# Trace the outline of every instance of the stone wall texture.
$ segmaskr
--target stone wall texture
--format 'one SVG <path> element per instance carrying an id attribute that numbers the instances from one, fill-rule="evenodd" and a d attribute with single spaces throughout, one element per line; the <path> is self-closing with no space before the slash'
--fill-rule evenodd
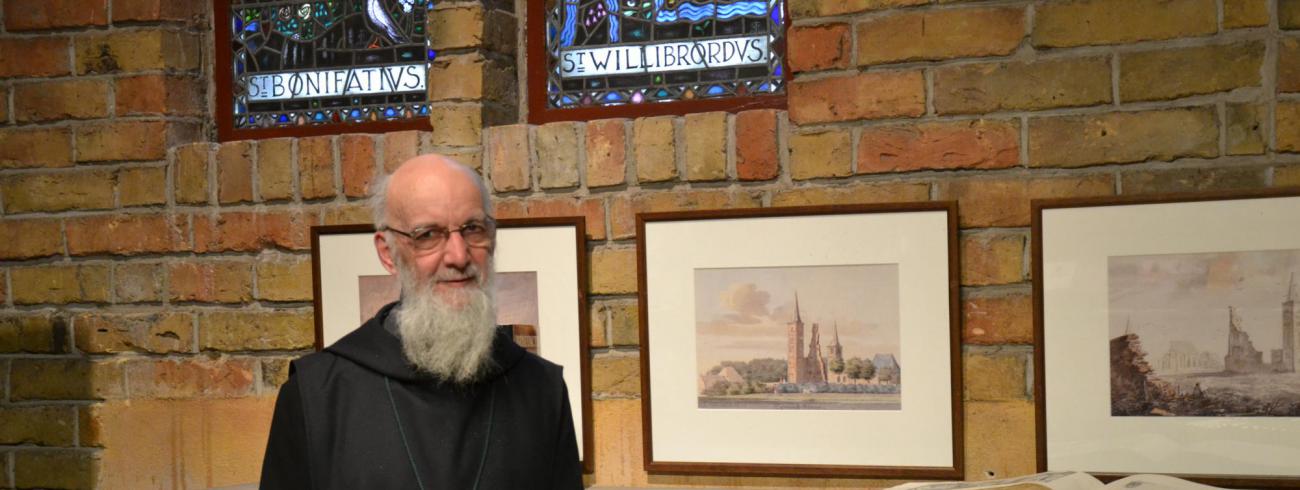
<path id="1" fill-rule="evenodd" d="M 287 362 L 310 351 L 313 338 L 310 227 L 369 221 L 363 201 L 368 183 L 413 154 L 445 152 L 480 170 L 490 184 L 497 217 L 582 216 L 586 219 L 593 362 L 595 484 L 840 488 L 882 487 L 897 482 L 864 480 L 651 476 L 642 471 L 635 218 L 639 212 L 942 200 L 959 201 L 967 478 L 999 478 L 1034 472 L 1030 199 L 1300 187 L 1300 0 L 847 1 L 791 0 L 789 109 L 519 125 L 516 13 L 497 2 L 442 2 L 430 21 L 441 54 L 430 75 L 434 108 L 429 130 L 212 143 L 209 93 L 210 28 L 206 3 L 151 0 L 4 0 L 0 20 L 0 488 L 204 488 L 256 481 L 276 388 L 287 376 Z"/>

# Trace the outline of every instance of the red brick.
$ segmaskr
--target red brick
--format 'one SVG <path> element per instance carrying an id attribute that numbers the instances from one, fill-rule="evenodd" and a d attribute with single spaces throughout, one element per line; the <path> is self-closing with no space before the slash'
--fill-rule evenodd
<path id="1" fill-rule="evenodd" d="M 632 145 L 638 182 L 661 182 L 674 180 L 677 176 L 675 136 L 676 130 L 673 116 L 661 116 L 657 117 L 635 119 L 633 125 L 633 141 Z"/>
<path id="2" fill-rule="evenodd" d="M 64 167 L 73 165 L 71 150 L 71 133 L 65 128 L 35 128 L 31 129 L 5 128 L 0 130 L 0 169 L 11 168 Z"/>
<path id="3" fill-rule="evenodd" d="M 113 215 L 72 218 L 67 221 L 67 246 L 70 255 L 112 254 L 117 255 L 133 255 L 147 253 L 162 253 L 186 250 L 188 246 L 183 220 L 177 220 L 174 216 L 151 214 L 120 214 Z"/>
<path id="4" fill-rule="evenodd" d="M 19 77 L 47 77 L 71 74 L 71 60 L 69 56 L 70 39 L 66 37 L 52 36 L 43 36 L 32 38 L 8 38 L 0 39 L 0 59 L 8 60 L 23 59 L 23 63 L 0 63 L 0 78 Z"/>
<path id="5" fill-rule="evenodd" d="M 528 125 L 511 125 L 491 128 L 487 152 L 490 163 L 490 178 L 493 189 L 500 192 L 526 190 L 531 188 L 530 159 Z"/>
<path id="6" fill-rule="evenodd" d="M 17 314 L 0 316 L 0 353 L 66 354 L 70 351 L 68 340 L 69 332 L 67 323 L 64 318 L 47 314 L 34 314 L 30 312 L 18 312 Z"/>
<path id="7" fill-rule="evenodd" d="M 376 155 L 374 145 L 374 139 L 368 135 L 343 135 L 338 138 L 340 163 L 344 195 L 351 197 L 366 197 L 370 185 L 376 173 Z"/>
<path id="8" fill-rule="evenodd" d="M 924 123 L 863 128 L 858 144 L 858 173 L 899 172 L 932 169 L 942 170 L 1007 168 L 1017 166 L 1019 161 L 1019 124 L 1015 121 L 981 119 L 965 121 Z"/>
<path id="9" fill-rule="evenodd" d="M 167 181 L 166 168 L 159 166 L 149 167 L 132 167 L 120 169 L 117 176 L 119 200 L 119 205 L 124 207 L 166 204 Z"/>
<path id="10" fill-rule="evenodd" d="M 1277 92 L 1300 92 L 1300 38 L 1287 37 L 1279 40 L 1278 45 L 1279 52 L 1277 66 Z"/>
<path id="11" fill-rule="evenodd" d="M 735 132 L 736 170 L 738 179 L 744 181 L 771 180 L 779 175 L 779 164 L 777 125 L 777 110 L 753 110 L 737 113 L 735 120 Z"/>
<path id="12" fill-rule="evenodd" d="M 221 144 L 216 154 L 218 181 L 218 202 L 224 204 L 244 202 L 251 202 L 253 198 L 252 184 L 253 162 L 253 144 L 249 141 L 234 141 Z"/>
<path id="13" fill-rule="evenodd" d="M 1097 105 L 1111 102 L 1111 73 L 1110 56 L 1104 57 L 1072 58 L 980 64 L 966 64 L 936 68 L 934 72 L 934 108 L 940 114 L 986 113 L 1007 110 L 1040 109 Z"/>
<path id="14" fill-rule="evenodd" d="M 787 55 L 790 69 L 795 72 L 813 71 L 827 69 L 841 69 L 849 67 L 850 47 L 849 28 L 846 23 L 809 26 L 791 26 L 788 30 Z"/>
<path id="15" fill-rule="evenodd" d="M 904 71 L 900 72 L 872 72 L 849 76 L 840 76 L 807 81 L 797 80 L 789 86 L 790 120 L 797 124 L 897 117 L 913 117 L 922 115 L 925 111 L 925 93 L 923 76 L 920 71 Z"/>
<path id="16" fill-rule="evenodd" d="M 7 0 L 4 4 L 4 25 L 8 31 L 38 30 L 65 27 L 98 26 L 108 25 L 107 9 L 108 0 Z"/>
<path id="17" fill-rule="evenodd" d="M 1135 112 L 1126 112 L 1034 118 L 1029 122 L 1029 166 L 1034 167 L 1074 167 L 1097 164 L 1137 162 L 1148 160 L 1171 160 L 1183 157 L 1213 157 L 1218 155 L 1218 133 L 1217 116 L 1213 108 L 1180 108 L 1175 109 Z"/>
<path id="18" fill-rule="evenodd" d="M 17 488 L 95 488 L 99 480 L 101 471 L 101 455 L 95 452 L 73 449 L 55 451 L 17 451 L 13 453 L 14 483 Z"/>
<path id="19" fill-rule="evenodd" d="M 109 84 L 103 80 L 64 79 L 20 84 L 15 85 L 13 99 L 15 104 L 13 110 L 15 120 L 19 122 L 32 122 L 77 119 L 101 118 L 108 116 L 108 100 Z"/>
<path id="20" fill-rule="evenodd" d="M 296 250 L 307 250 L 310 245 L 310 228 L 316 221 L 314 214 L 298 211 L 285 211 L 249 212 L 240 211 L 223 213 L 217 215 L 197 214 L 193 216 L 194 250 L 199 253 L 234 251 L 259 251 L 265 248 L 276 248 Z"/>
<path id="21" fill-rule="evenodd" d="M 10 371 L 10 401 L 41 400 L 95 400 L 119 398 L 123 395 L 123 374 L 119 364 L 111 362 L 96 362 L 85 359 L 44 358 L 40 359 L 14 359 Z"/>
<path id="22" fill-rule="evenodd" d="M 130 391 L 133 399 L 224 398 L 250 396 L 254 388 L 254 371 L 259 365 L 254 359 L 233 358 L 185 357 L 162 359 L 140 359 L 129 362 L 125 367 L 129 382 Z"/>
<path id="23" fill-rule="evenodd" d="M 1232 45 L 1201 46 L 1177 49 L 1164 49 L 1120 55 L 1120 66 L 1119 91 L 1122 101 L 1164 100 L 1188 96 L 1227 91 L 1242 87 L 1259 86 L 1262 82 L 1260 69 L 1263 64 L 1265 47 L 1262 42 L 1250 42 Z"/>
<path id="24" fill-rule="evenodd" d="M 110 292 L 109 268 L 105 265 L 48 265 L 16 268 L 10 270 L 10 285 L 14 305 L 39 304 L 92 303 L 103 303 L 108 301 Z"/>
<path id="25" fill-rule="evenodd" d="M 325 136 L 302 138 L 298 143 L 298 161 L 299 183 L 302 199 L 314 199 L 329 198 L 335 196 L 334 170 L 334 144 L 333 137 Z"/>
<path id="26" fill-rule="evenodd" d="M 174 199 L 177 204 L 203 204 L 209 202 L 208 181 L 208 174 L 210 155 L 213 145 L 208 143 L 195 143 L 178 147 L 173 155 L 174 173 L 173 177 L 174 183 Z"/>
<path id="27" fill-rule="evenodd" d="M 63 250 L 60 221 L 55 219 L 8 219 L 0 221 L 0 236 L 5 237 L 0 243 L 0 260 L 25 259 L 44 257 L 61 254 Z"/>
<path id="28" fill-rule="evenodd" d="M 193 316 L 187 313 L 84 313 L 76 315 L 73 319 L 76 347 L 83 352 L 99 354 L 129 352 L 163 353 L 190 352 L 193 346 Z"/>
<path id="29" fill-rule="evenodd" d="M 579 156 L 582 149 L 579 144 L 579 126 L 573 122 L 551 122 L 536 127 L 533 143 L 534 157 L 537 167 L 538 184 L 543 189 L 571 188 L 579 185 Z"/>
<path id="30" fill-rule="evenodd" d="M 112 121 L 77 126 L 75 132 L 75 142 L 77 150 L 77 161 L 83 162 L 162 160 L 166 158 L 167 148 L 180 143 L 192 141 L 198 138 L 198 128 L 190 124 L 159 121 Z"/>
<path id="31" fill-rule="evenodd" d="M 625 183 L 626 171 L 626 148 L 627 138 L 624 127 L 625 119 L 606 119 L 589 122 L 586 127 L 585 149 L 586 153 L 586 182 L 588 187 L 600 187 L 621 185 Z"/>
<path id="32" fill-rule="evenodd" d="M 168 264 L 169 299 L 173 301 L 192 302 L 238 303 L 252 300 L 252 279 L 251 264 L 244 261 L 222 261 L 185 262 Z"/>
<path id="33" fill-rule="evenodd" d="M 866 204 L 929 201 L 930 186 L 926 183 L 912 182 L 892 182 L 890 183 L 874 183 L 835 187 L 827 186 L 815 186 L 794 188 L 775 191 L 771 201 L 771 207 L 808 206 L 855 204 Z"/>
<path id="34" fill-rule="evenodd" d="M 789 139 L 789 163 L 791 177 L 796 180 L 804 180 L 817 178 L 842 177 L 852 175 L 852 144 L 850 132 L 843 130 L 825 130 L 815 132 L 790 134 Z"/>
<path id="35" fill-rule="evenodd" d="M 1035 47 L 1067 47 L 1085 45 L 1116 44 L 1214 34 L 1219 27 L 1216 0 L 1085 0 L 1072 2 L 1047 2 L 1036 6 L 1033 39 Z"/>
<path id="36" fill-rule="evenodd" d="M 133 72 L 152 70 L 183 71 L 199 69 L 202 59 L 200 50 L 201 36 L 192 33 L 153 29 L 145 30 L 113 30 L 86 34 L 75 38 L 75 60 L 78 74 Z"/>
<path id="37" fill-rule="evenodd" d="M 1253 189 L 1265 187 L 1266 177 L 1266 167 L 1230 167 L 1228 168 L 1181 168 L 1122 172 L 1120 176 L 1122 193 L 1126 195 L 1143 194 L 1156 194 Z"/>
<path id="38" fill-rule="evenodd" d="M 902 7 L 930 3 L 930 0 L 790 0 L 788 10 L 793 18 L 799 18 L 829 16 Z"/>
<path id="39" fill-rule="evenodd" d="M 201 2 L 191 2 L 167 0 L 113 0 L 112 19 L 115 24 L 126 21 L 178 21 L 196 23 L 201 22 L 207 12 L 207 5 Z"/>
<path id="40" fill-rule="evenodd" d="M 387 133 L 383 136 L 383 161 L 385 173 L 390 173 L 403 163 L 419 154 L 420 148 L 420 131 L 407 131 Z"/>
<path id="41" fill-rule="evenodd" d="M 1025 253 L 1027 238 L 1023 233 L 998 233 L 986 232 L 961 236 L 961 285 L 970 286 L 1018 283 L 1027 280 L 1027 272 L 1025 268 Z"/>
<path id="42" fill-rule="evenodd" d="M 612 239 L 634 238 L 636 230 L 635 216 L 640 213 L 708 209 L 755 208 L 761 206 L 761 196 L 756 192 L 717 190 L 681 190 L 679 191 L 643 192 L 631 196 L 623 195 L 611 200 L 610 208 L 612 235 Z"/>
<path id="43" fill-rule="evenodd" d="M 527 201 L 527 213 L 523 216 L 532 217 L 577 216 L 584 217 L 587 238 L 594 240 L 605 240 L 605 211 L 603 199 L 564 197 L 551 197 L 539 199 L 531 199 Z"/>
<path id="44" fill-rule="evenodd" d="M 114 173 L 108 170 L 94 169 L 81 171 L 35 174 L 23 174 L 0 177 L 0 194 L 3 198 L 5 212 L 9 214 L 36 211 L 54 212 L 76 209 L 82 210 L 107 209 L 114 207 L 113 185 Z"/>
<path id="45" fill-rule="evenodd" d="M 903 11 L 857 23 L 857 65 L 869 65 L 918 60 L 937 60 L 962 57 L 1008 55 L 1015 51 L 1025 35 L 1024 8 L 993 8 L 989 9 L 958 9 Z"/>
<path id="46" fill-rule="evenodd" d="M 315 339 L 313 316 L 310 311 L 300 312 L 277 311 L 267 312 L 250 312 L 246 311 L 228 312 L 223 311 L 204 314 L 200 321 L 200 349 L 207 351 L 236 351 L 291 350 L 310 348 Z"/>
<path id="47" fill-rule="evenodd" d="M 294 195 L 293 177 L 294 173 L 293 146 L 295 139 L 291 138 L 278 138 L 274 139 L 261 140 L 258 144 L 258 163 L 257 167 L 258 197 L 264 201 L 285 200 L 292 199 Z"/>
<path id="48" fill-rule="evenodd" d="M 687 114 L 684 119 L 685 143 L 685 178 L 691 181 L 713 181 L 726 179 L 727 153 L 727 114 L 722 112 Z"/>
<path id="49" fill-rule="evenodd" d="M 204 87 L 199 80 L 189 77 L 151 74 L 123 77 L 116 80 L 115 98 L 115 114 L 119 116 L 130 115 L 203 115 L 205 111 Z M 181 5 L 189 2 L 173 2 Z"/>
<path id="50" fill-rule="evenodd" d="M 965 228 L 982 227 L 1023 227 L 1031 225 L 1030 204 L 1031 199 L 1079 197 L 1109 196 L 1114 194 L 1115 179 L 1110 173 L 1075 177 L 1053 177 L 1024 179 L 1020 178 L 998 179 L 962 179 L 942 181 L 937 184 L 937 200 L 958 200 L 960 209 L 960 225 Z"/>

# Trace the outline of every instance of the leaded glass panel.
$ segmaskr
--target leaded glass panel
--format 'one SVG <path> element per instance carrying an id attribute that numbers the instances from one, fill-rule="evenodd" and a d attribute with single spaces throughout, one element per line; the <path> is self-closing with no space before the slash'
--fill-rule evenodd
<path id="1" fill-rule="evenodd" d="M 680 101 L 784 93 L 784 0 L 550 0 L 546 11 L 547 73 L 547 107 L 552 109 Z"/>
<path id="2" fill-rule="evenodd" d="M 433 8 L 433 1 L 413 0 L 358 0 L 304 1 L 230 0 L 228 24 L 231 54 L 227 69 L 232 71 L 233 129 L 249 129 L 416 119 L 428 116 L 426 84 L 428 64 L 436 54 L 428 47 L 425 34 L 427 11 Z"/>

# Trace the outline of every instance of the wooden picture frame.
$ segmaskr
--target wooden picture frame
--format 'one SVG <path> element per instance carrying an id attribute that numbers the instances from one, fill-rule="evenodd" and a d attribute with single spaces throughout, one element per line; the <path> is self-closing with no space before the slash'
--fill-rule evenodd
<path id="1" fill-rule="evenodd" d="M 637 215 L 638 264 L 644 465 L 649 473 L 764 476 L 947 479 L 963 478 L 963 438 L 956 202 L 917 203 L 650 213 Z"/>
<path id="2" fill-rule="evenodd" d="M 519 339 L 521 334 L 533 337 L 535 347 L 528 349 L 563 367 L 569 394 L 584 472 L 594 471 L 590 360 L 590 321 L 586 295 L 588 278 L 585 239 L 585 220 L 581 217 L 552 217 L 498 220 L 497 245 L 494 257 L 499 308 L 498 318 L 528 316 L 540 320 L 528 329 L 515 328 L 516 338 L 525 348 L 534 347 Z M 373 243 L 374 228 L 370 225 L 333 225 L 311 227 L 316 349 L 320 350 L 360 325 L 363 316 L 395 298 L 400 288 L 379 262 Z M 533 305 L 535 311 L 512 314 L 506 311 L 520 304 Z M 507 282 L 520 285 L 512 291 L 501 290 Z M 506 279 L 514 272 L 518 280 Z"/>
<path id="3" fill-rule="evenodd" d="M 1300 189 L 1151 196 L 1032 200 L 1037 470 L 1042 471 L 1087 471 L 1107 481 L 1135 473 L 1162 473 L 1217 486 L 1253 488 L 1294 488 L 1300 485 L 1300 467 L 1291 456 L 1300 450 L 1300 417 L 1267 414 L 1269 405 L 1256 398 L 1243 380 L 1278 376 L 1271 384 L 1281 386 L 1281 375 L 1252 370 L 1271 369 L 1270 348 L 1277 331 L 1276 307 L 1292 291 L 1278 290 L 1278 273 L 1263 265 L 1284 263 L 1300 270 Z M 1243 363 L 1245 345 L 1260 345 L 1258 364 Z M 1300 410 L 1299 391 L 1289 397 Z M 1290 372 L 1286 377 L 1300 380 L 1300 374 Z"/>

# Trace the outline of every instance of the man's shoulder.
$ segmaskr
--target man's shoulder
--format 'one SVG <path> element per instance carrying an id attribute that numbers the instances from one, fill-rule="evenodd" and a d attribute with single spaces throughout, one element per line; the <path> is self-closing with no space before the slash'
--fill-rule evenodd
<path id="1" fill-rule="evenodd" d="M 540 377 L 548 381 L 558 381 L 563 379 L 563 371 L 564 367 L 539 356 L 531 352 L 525 351 L 513 368 L 512 371 L 524 373 L 529 376 L 535 376 Z"/>

